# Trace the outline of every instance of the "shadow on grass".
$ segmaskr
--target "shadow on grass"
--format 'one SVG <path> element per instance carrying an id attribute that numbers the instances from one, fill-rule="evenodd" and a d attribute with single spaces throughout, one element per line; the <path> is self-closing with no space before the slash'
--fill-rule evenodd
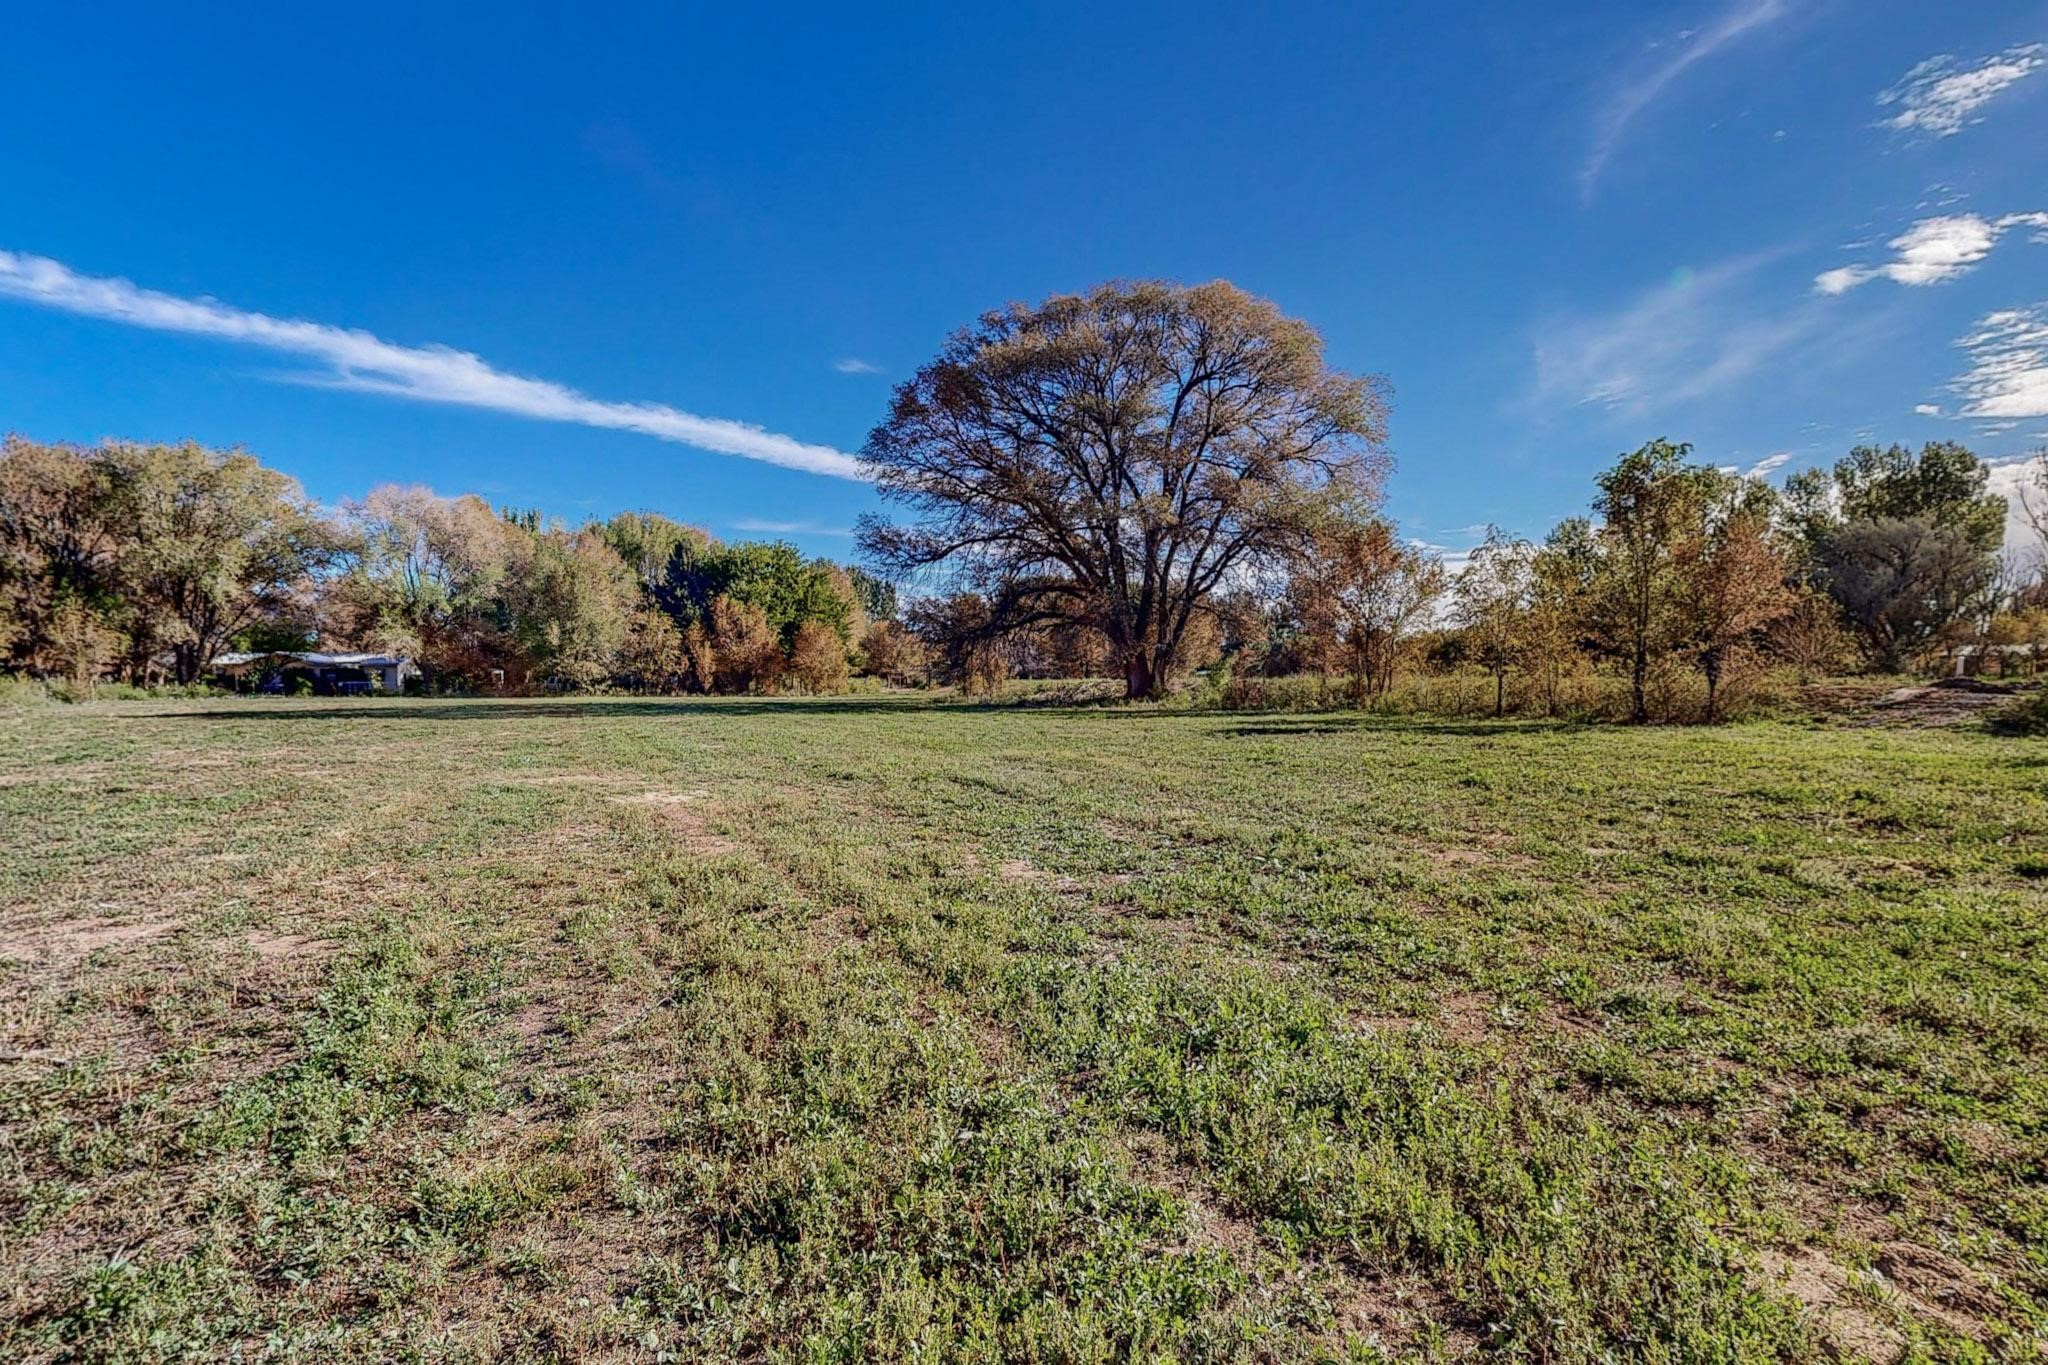
<path id="1" fill-rule="evenodd" d="M 1237 725 L 1228 730 L 1232 736 L 1250 738 L 1327 736 L 1382 729 L 1433 735 L 1484 737 L 1509 735 L 1570 733 L 1596 727 L 1593 723 L 1560 719 L 1469 719 L 1363 713 L 1305 716 L 1291 724 L 1283 718 L 1262 718 L 1255 722 Z"/>
<path id="2" fill-rule="evenodd" d="M 925 710 L 974 710 L 969 705 L 936 703 L 921 699 L 827 698 L 652 698 L 570 700 L 554 699 L 486 698 L 482 699 L 385 699 L 281 706 L 274 703 L 214 705 L 204 710 L 180 713 L 193 719 L 220 721 L 273 720 L 353 722 L 362 721 L 501 721 L 695 717 L 821 714 L 901 714 Z"/>

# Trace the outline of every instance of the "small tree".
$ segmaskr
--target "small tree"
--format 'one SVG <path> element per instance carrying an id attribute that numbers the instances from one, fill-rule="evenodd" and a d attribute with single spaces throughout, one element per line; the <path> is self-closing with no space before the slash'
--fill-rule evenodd
<path id="1" fill-rule="evenodd" d="M 1601 646 L 1624 663 L 1630 681 L 1631 719 L 1641 724 L 1649 718 L 1648 687 L 1652 665 L 1692 636 L 1695 625 L 1677 555 L 1690 536 L 1695 536 L 1716 476 L 1713 470 L 1684 462 L 1692 447 L 1659 439 L 1621 457 L 1615 466 L 1599 476 L 1595 508 L 1601 518 L 1595 541 L 1599 551 L 1589 597 L 1589 617 Z"/>
<path id="2" fill-rule="evenodd" d="M 1000 695 L 1003 685 L 1012 675 L 1010 660 L 998 642 L 992 639 L 982 639 L 968 645 L 962 660 L 959 682 L 962 695 L 973 698 L 992 698 Z"/>
<path id="3" fill-rule="evenodd" d="M 87 610 L 108 628 L 126 615 L 116 573 L 122 542 L 114 516 L 115 472 L 102 452 L 71 445 L 35 443 L 11 434 L 0 445 L 0 618 L 12 627 L 0 633 L 0 666 L 10 661 L 34 673 L 70 673 L 75 651 L 58 643 L 60 613 Z"/>
<path id="4" fill-rule="evenodd" d="M 693 621 L 682 631 L 682 646 L 688 682 L 701 692 L 712 693 L 718 689 L 718 658 L 716 645 L 707 626 L 703 622 Z"/>
<path id="5" fill-rule="evenodd" d="M 76 688 L 92 689 L 119 658 L 124 639 L 121 632 L 110 625 L 95 607 L 76 598 L 67 598 L 57 603 L 48 620 L 49 663 Z"/>
<path id="6" fill-rule="evenodd" d="M 814 695 L 836 694 L 845 690 L 849 671 L 844 643 L 831 627 L 819 621 L 805 621 L 798 626 L 791 650 L 789 671 L 804 691 Z"/>
<path id="7" fill-rule="evenodd" d="M 1773 541 L 1771 526 L 1774 501 L 1770 488 L 1759 481 L 1727 479 L 1706 507 L 1706 524 L 1679 555 L 1686 582 L 1684 592 L 1692 615 L 1693 650 L 1706 684 L 1706 721 L 1718 720 L 1720 691 L 1730 661 L 1791 609 L 1794 597 L 1786 584 L 1788 562 Z"/>
<path id="8" fill-rule="evenodd" d="M 636 587 L 626 565 L 595 531 L 567 532 L 554 528 L 523 533 L 510 560 L 500 606 L 530 676 L 549 678 L 574 687 L 591 687 L 609 676 L 627 639 L 630 617 L 637 601 Z"/>
<path id="9" fill-rule="evenodd" d="M 922 684 L 926 679 L 929 663 L 923 642 L 895 620 L 880 620 L 871 625 L 861 641 L 862 668 L 868 674 L 901 685 Z"/>
<path id="10" fill-rule="evenodd" d="M 643 603 L 631 616 L 620 658 L 621 666 L 640 690 L 657 693 L 673 692 L 681 686 L 687 666 L 683 636 L 667 613 L 652 603 Z"/>
<path id="11" fill-rule="evenodd" d="M 1521 646 L 1526 662 L 1542 689 L 1547 715 L 1560 715 L 1562 690 L 1566 676 L 1584 664 L 1581 643 L 1597 566 L 1597 553 L 1590 523 L 1585 518 L 1569 518 L 1557 525 L 1532 557 L 1529 603 L 1523 622 Z"/>
<path id="12" fill-rule="evenodd" d="M 1535 587 L 1534 576 L 1535 549 L 1526 541 L 1510 536 L 1496 526 L 1488 526 L 1485 540 L 1476 548 L 1457 582 L 1458 616 L 1471 644 L 1473 656 L 1491 672 L 1495 685 L 1495 717 L 1504 715 L 1505 681 L 1511 666 L 1519 661 L 1526 644 L 1525 624 Z"/>
<path id="13" fill-rule="evenodd" d="M 715 682 L 719 691 L 772 694 L 778 690 L 787 664 L 782 648 L 762 608 L 722 596 L 712 601 L 710 634 L 716 659 Z"/>
<path id="14" fill-rule="evenodd" d="M 1812 587 L 1793 590 L 1784 613 L 1769 627 L 1767 636 L 1769 651 L 1792 666 L 1803 684 L 1831 674 L 1847 665 L 1855 655 L 1854 641 L 1842 623 L 1840 609 L 1828 594 Z"/>
<path id="15" fill-rule="evenodd" d="M 1353 700 L 1359 703 L 1389 691 L 1401 648 L 1449 584 L 1440 561 L 1416 547 L 1400 543 L 1392 524 L 1374 515 L 1331 520 L 1317 532 L 1312 550 L 1299 559 L 1291 588 L 1305 633 L 1315 642 L 1311 648 L 1327 666 L 1335 664 L 1350 675 Z"/>

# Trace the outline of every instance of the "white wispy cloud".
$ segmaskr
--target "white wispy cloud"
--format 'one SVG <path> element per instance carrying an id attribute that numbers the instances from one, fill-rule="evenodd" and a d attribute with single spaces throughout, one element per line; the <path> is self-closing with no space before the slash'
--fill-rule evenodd
<path id="1" fill-rule="evenodd" d="M 2020 456 L 1999 460 L 1990 460 L 1986 491 L 2002 496 L 2006 500 L 2005 545 L 2008 552 L 2017 554 L 2024 562 L 2040 560 L 2048 551 L 2048 544 L 2036 536 L 2023 501 L 2023 495 L 2033 497 L 2038 505 L 2041 496 L 2035 481 L 2039 478 L 2039 456 Z"/>
<path id="2" fill-rule="evenodd" d="M 1437 559 L 1448 574 L 1454 577 L 1462 574 L 1470 565 L 1478 547 L 1476 543 L 1464 546 L 1457 546 L 1432 542 L 1423 538 L 1409 537 L 1406 544 Z"/>
<path id="3" fill-rule="evenodd" d="M 1778 451 L 1764 457 L 1753 464 L 1745 472 L 1745 476 L 1754 479 L 1763 479 L 1788 463 L 1795 457 L 1791 451 Z"/>
<path id="4" fill-rule="evenodd" d="M 1965 127 L 1982 121 L 1979 111 L 1995 97 L 2048 64 L 2048 45 L 2032 43 L 2016 46 L 1967 66 L 1952 55 L 1940 55 L 1916 65 L 1901 81 L 1878 96 L 1880 107 L 1897 107 L 1898 112 L 1880 122 L 1895 131 L 1938 137 L 1954 136 Z"/>
<path id="5" fill-rule="evenodd" d="M 1949 386 L 1963 399 L 1962 416 L 2011 423 L 2030 418 L 2048 417 L 2048 302 L 2029 307 L 1996 311 L 1979 320 L 1974 330 L 1957 343 L 1970 358 L 1970 368 Z"/>
<path id="6" fill-rule="evenodd" d="M 729 523 L 729 528 L 746 534 L 789 535 L 801 534 L 836 537 L 851 537 L 854 533 L 851 528 L 824 526 L 812 521 L 796 520 L 778 520 L 754 518 L 740 518 Z"/>
<path id="7" fill-rule="evenodd" d="M 1680 49 L 1638 72 L 1611 95 L 1596 116 L 1592 142 L 1578 176 L 1582 199 L 1590 201 L 1598 180 L 1632 123 L 1689 69 L 1788 13 L 1788 0 L 1735 0 L 1710 24 L 1683 37 Z"/>
<path id="8" fill-rule="evenodd" d="M 1937 417 L 1943 415 L 1940 405 L 1923 403 L 1914 405 L 1913 411 L 1916 415 Z"/>
<path id="9" fill-rule="evenodd" d="M 838 373 L 848 375 L 875 375 L 883 373 L 882 367 L 868 361 L 854 357 L 844 357 L 834 361 L 832 367 Z"/>
<path id="10" fill-rule="evenodd" d="M 559 383 L 500 372 L 474 354 L 439 345 L 411 347 L 388 342 L 368 332 L 247 311 L 207 298 L 185 298 L 139 287 L 125 279 L 84 275 L 46 257 L 0 251 L 0 295 L 58 310 L 152 330 L 228 341 L 319 362 L 325 368 L 291 377 L 299 382 L 487 410 L 535 419 L 634 432 L 698 448 L 808 472 L 852 479 L 863 477 L 856 459 L 834 448 L 807 443 L 742 422 L 696 415 L 661 404 L 600 401 Z"/>
<path id="11" fill-rule="evenodd" d="M 1838 295 L 1874 279 L 1885 278 L 1907 286 L 1924 286 L 1948 282 L 1968 272 L 1988 256 L 2003 235 L 2017 228 L 2035 228 L 2035 241 L 2042 241 L 2048 229 L 2048 212 L 2011 213 L 1993 221 L 1971 213 L 1933 217 L 1917 221 L 1887 244 L 1896 254 L 1892 261 L 1875 265 L 1854 265 L 1830 269 L 1815 277 L 1814 289 L 1824 295 Z"/>
<path id="12" fill-rule="evenodd" d="M 1593 406 L 1628 415 L 1701 398 L 1753 375 L 1768 361 L 1820 333 L 1828 324 L 1824 308 L 1759 305 L 1751 280 L 1761 268 L 1783 253 L 1774 251 L 1728 261 L 1644 292 L 1612 312 L 1552 319 L 1540 330 L 1535 349 L 1537 407 Z"/>

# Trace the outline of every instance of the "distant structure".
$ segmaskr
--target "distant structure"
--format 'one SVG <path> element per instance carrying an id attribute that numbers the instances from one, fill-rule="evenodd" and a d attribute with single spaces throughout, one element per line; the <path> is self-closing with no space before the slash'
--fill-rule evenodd
<path id="1" fill-rule="evenodd" d="M 1981 674 L 1990 662 L 1996 661 L 1998 675 L 2004 676 L 2023 670 L 2030 674 L 2035 671 L 2038 661 L 2038 652 L 2032 643 L 1989 645 L 1967 645 L 1956 647 L 1949 652 L 1955 678 Z"/>
<path id="2" fill-rule="evenodd" d="M 281 693 L 290 690 L 294 678 L 307 680 L 316 695 L 352 695 L 376 691 L 401 692 L 407 680 L 421 675 L 411 658 L 384 654 L 271 651 L 226 653 L 213 659 L 212 671 L 232 682 L 238 691 Z"/>

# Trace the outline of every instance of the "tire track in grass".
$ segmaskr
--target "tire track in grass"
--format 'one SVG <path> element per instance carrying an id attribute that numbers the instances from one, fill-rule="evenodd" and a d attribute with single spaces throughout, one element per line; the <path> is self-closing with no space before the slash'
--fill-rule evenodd
<path id="1" fill-rule="evenodd" d="M 1713 1291 L 1723 1254 L 1690 1228 L 1714 1204 L 1690 1205 L 1692 1183 L 1661 1172 L 1673 1149 L 1608 1131 L 1576 1106 L 1525 1102 L 1483 1079 L 1486 1056 L 1419 1046 L 1416 1040 L 1362 1039 L 1341 1025 L 1344 1012 L 1302 985 L 1209 964 L 1195 952 L 1141 955 L 1102 951 L 1091 925 L 1051 896 L 996 892 L 981 878 L 974 887 L 955 885 L 902 915 L 892 937 L 908 960 L 1018 1037 L 1022 1048 L 1122 1121 L 1159 1132 L 1231 1202 L 1275 1220 L 1297 1247 L 1337 1253 L 1362 1284 L 1440 1283 L 1451 1330 L 1484 1333 L 1490 1348 L 1576 1353 L 1664 1335 L 1702 1347 L 1726 1332 L 1752 1350 L 1797 1354 L 1804 1339 L 1787 1313 L 1733 1281 Z M 1579 1257 L 1608 1255 L 1611 1284 L 1558 1292 L 1547 1281 Z M 1692 1299 L 1667 1306 L 1663 1324 L 1602 1316 L 1625 1304 L 1655 1303 L 1677 1285 Z M 1577 1207 L 1551 1230 L 1538 1171 L 1548 1166 L 1566 1181 L 1559 1193 Z M 1395 1108 L 1362 1128 L 1328 1115 L 1331 1102 Z M 1496 1240 L 1519 1245 L 1528 1265 L 1500 1264 L 1480 1248 Z M 911 837 L 887 820 L 865 842 L 900 850 Z M 1615 1199 L 1638 1210 L 1618 1223 Z M 840 802 L 832 819 L 860 823 Z M 1233 1084 L 1252 1084 L 1239 1101 Z"/>
<path id="2" fill-rule="evenodd" d="M 983 1026 L 905 964 L 887 937 L 876 934 L 870 897 L 822 895 L 807 871 L 814 855 L 829 856 L 835 835 L 790 819 L 806 804 L 800 795 L 770 791 L 737 827 L 746 830 L 746 857 L 758 862 L 770 884 L 787 888 L 776 919 L 795 918 L 793 932 L 781 930 L 786 970 L 804 975 L 829 994 L 860 986 L 833 1015 L 890 1017 L 911 1046 L 939 1058 L 941 1074 L 957 1077 L 940 1088 L 953 1096 L 925 1114 L 939 1140 L 963 1112 L 993 1107 L 1029 1158 L 1024 1167 L 989 1171 L 998 1204 L 1016 1195 L 1003 1193 L 1021 1175 L 1030 1186 L 1051 1176 L 1063 1182 L 1106 1161 L 1102 1173 L 1121 1172 L 1105 1190 L 1161 1189 L 1141 1154 L 1125 1146 L 1095 1115 L 1020 1065 L 999 1033 Z M 1239 1264 L 1251 1233 L 1214 1208 L 1190 1230 L 1185 1220 L 1171 1216 L 1183 1190 L 1148 1194 L 1124 1214 L 1152 1230 L 1130 1246 L 1138 1264 L 1186 1265 L 1202 1284 L 1226 1263 L 1237 1267 L 1203 1294 L 1213 1295 L 1230 1283 L 1256 1284 L 1254 1270 Z M 1161 1331 L 1176 1338 L 1169 1323 L 1126 1323 L 1126 1348 Z M 998 1335 L 1055 1329 L 1043 1323 L 1034 1326 L 1026 1318 L 983 1328 Z M 1025 1274 L 1027 1279 L 1071 1260 L 1075 1252 L 1040 1243 L 1054 1260 Z M 990 1268 L 961 1267 L 951 1274 L 1004 1276 L 1000 1263 Z M 1260 1312 L 1299 1320 L 1300 1309 L 1268 1304 Z M 832 1035 L 832 1025 L 813 1018 L 805 1027 Z M 1110 1195 L 1112 1206 L 1129 1201 L 1127 1193 Z M 1071 1305 L 1085 1310 L 1089 1295 Z"/>
<path id="3" fill-rule="evenodd" d="M 1057 838 L 1061 821 L 1057 814 L 1048 822 L 1044 801 L 1026 802 L 1024 796 L 1036 790 L 1032 780 L 1012 773 L 997 785 L 985 781 L 970 784 L 985 805 L 992 799 L 1002 809 L 995 815 L 945 802 L 946 767 L 919 766 L 920 779 L 906 794 L 901 787 L 877 782 L 875 771 L 848 764 L 843 780 L 859 784 L 874 806 L 894 806 L 892 813 L 928 823 L 987 827 L 991 831 L 1017 830 L 1020 838 L 990 837 L 990 844 L 1005 849 L 1034 848 L 1034 841 L 1049 834 Z M 1660 1113 L 1654 1108 L 1621 1108 L 1582 1085 L 1563 1098 L 1573 1100 L 1590 1115 L 1597 1108 L 1620 1134 L 1648 1132 L 1654 1138 L 1660 1123 L 1672 1121 L 1674 1134 L 1681 1143 L 1704 1143 L 1721 1147 L 1715 1157 L 1732 1157 L 1739 1164 L 1745 1149 L 1703 1130 L 1687 1135 L 1690 1124 L 1682 1109 Z M 1982 1337 L 1990 1317 L 1973 1324 L 1938 1304 L 1932 1309 L 1893 1314 L 1910 1332 L 1917 1328 L 1911 1317 L 1915 1314 L 1944 1333 Z M 1573 1069 L 1572 1047 L 1585 1051 L 1588 1020 L 1568 1014 L 1548 1022 L 1544 1030 L 1568 1050 L 1561 1060 L 1567 1073 Z M 1752 1175 L 1737 1182 L 1750 1188 L 1743 1202 L 1752 1206 L 1752 1211 L 1742 1216 L 1742 1222 L 1758 1228 L 1750 1240 L 1755 1248 L 1769 1247 L 1773 1242 L 1757 1224 L 1765 1206 L 1776 1206 L 1779 1195 L 1762 1191 Z M 1498 1025 L 1492 1016 L 1506 1013 L 1489 1008 L 1481 1013 L 1487 1018 L 1482 1035 L 1470 1036 L 1464 1025 L 1455 1025 L 1452 1042 L 1484 1041 L 1489 1036 L 1498 1036 Z M 1542 1066 L 1534 1066 L 1525 1058 L 1517 1064 L 1520 1074 L 1532 1080 L 1559 1072 L 1559 1059 L 1550 1059 Z M 1751 1252 L 1749 1272 L 1756 1282 L 1776 1292 L 1775 1276 Z M 1596 1062 L 1611 1061 L 1619 1054 L 1617 1048 L 1592 1038 Z M 1077 931 L 1091 938 L 1100 936 L 1100 929 L 1085 922 L 1085 915 L 1073 922 Z M 1128 785 L 1108 781 L 1092 789 L 1126 790 Z M 1502 1039 L 1512 1058 L 1520 1053 L 1510 1040 Z M 1516 1000 L 1516 1014 L 1524 1013 L 1521 1000 Z M 1940 1349 L 1958 1348 L 1953 1339 Z M 1003 853 L 990 854 L 989 862 L 995 862 Z M 1982 1295 L 1974 1295 L 1977 1302 L 1989 1303 Z M 1969 1349 L 1966 1341 L 1959 1349 Z"/>
<path id="4" fill-rule="evenodd" d="M 1416 1277 L 1361 1276 L 1340 1262 L 1321 1258 L 1305 1263 L 1285 1241 L 1271 1236 L 1195 1163 L 1154 1128 L 1135 1123 L 1030 1047 L 1016 1029 L 944 973 L 905 947 L 902 918 L 875 890 L 886 883 L 832 852 L 845 847 L 888 848 L 915 860 L 918 835 L 888 820 L 886 837 L 849 807 L 836 808 L 828 816 L 806 815 L 792 802 L 797 824 L 813 828 L 788 842 L 800 854 L 781 860 L 780 869 L 840 917 L 859 918 L 861 943 L 877 949 L 918 981 L 923 1000 L 919 1018 L 965 1029 L 983 1060 L 996 1072 L 1024 1069 L 1058 1112 L 1072 1116 L 1136 1181 L 1169 1197 L 1180 1208 L 1180 1241 L 1160 1249 L 1170 1254 L 1190 1248 L 1227 1257 L 1249 1288 L 1248 1294 L 1313 1333 L 1318 1322 L 1331 1329 L 1313 1349 L 1340 1353 L 1369 1345 L 1394 1351 L 1461 1352 L 1475 1340 L 1446 1301 Z M 1014 864 L 995 871 L 1000 881 L 1035 881 Z"/>
<path id="5" fill-rule="evenodd" d="M 62 1126 L 27 1134 L 30 1166 L 68 1171 L 73 1202 L 10 1251 L 12 1261 L 44 1267 L 24 1282 L 43 1285 L 45 1297 L 13 1301 L 1 1335 L 34 1358 L 67 1342 L 90 1355 L 213 1349 L 240 1335 L 309 1344 L 345 1338 L 365 1289 L 351 1286 L 404 1265 L 410 1210 L 386 1202 L 410 1144 L 439 1145 L 488 1074 L 473 1073 L 467 1044 L 490 976 L 468 944 L 487 922 L 449 902 L 476 890 L 475 865 L 446 857 L 447 832 L 474 818 L 474 807 L 393 793 L 361 818 L 399 815 L 402 833 L 370 838 L 384 869 L 375 902 L 402 912 L 327 900 L 325 867 L 336 873 L 361 849 L 350 839 L 325 841 L 286 871 L 272 867 L 295 929 L 318 927 L 317 943 L 340 947 L 311 973 L 249 941 L 276 946 L 259 894 L 246 914 L 191 916 L 167 942 L 196 973 L 165 969 L 161 944 L 137 944 L 113 979 L 135 981 L 134 1011 L 78 1014 L 90 1001 L 43 975 L 51 1017 L 82 1021 L 63 1035 L 69 1049 L 120 1042 L 118 1069 L 82 1086 L 61 1079 L 32 1102 Z M 194 1055 L 177 1050 L 178 1033 L 197 1030 L 203 1049 Z M 225 933 L 231 949 L 218 965 L 202 951 Z M 83 1153 L 67 1134 L 92 1131 L 96 1146 Z M 442 894 L 423 898 L 434 879 Z"/>

